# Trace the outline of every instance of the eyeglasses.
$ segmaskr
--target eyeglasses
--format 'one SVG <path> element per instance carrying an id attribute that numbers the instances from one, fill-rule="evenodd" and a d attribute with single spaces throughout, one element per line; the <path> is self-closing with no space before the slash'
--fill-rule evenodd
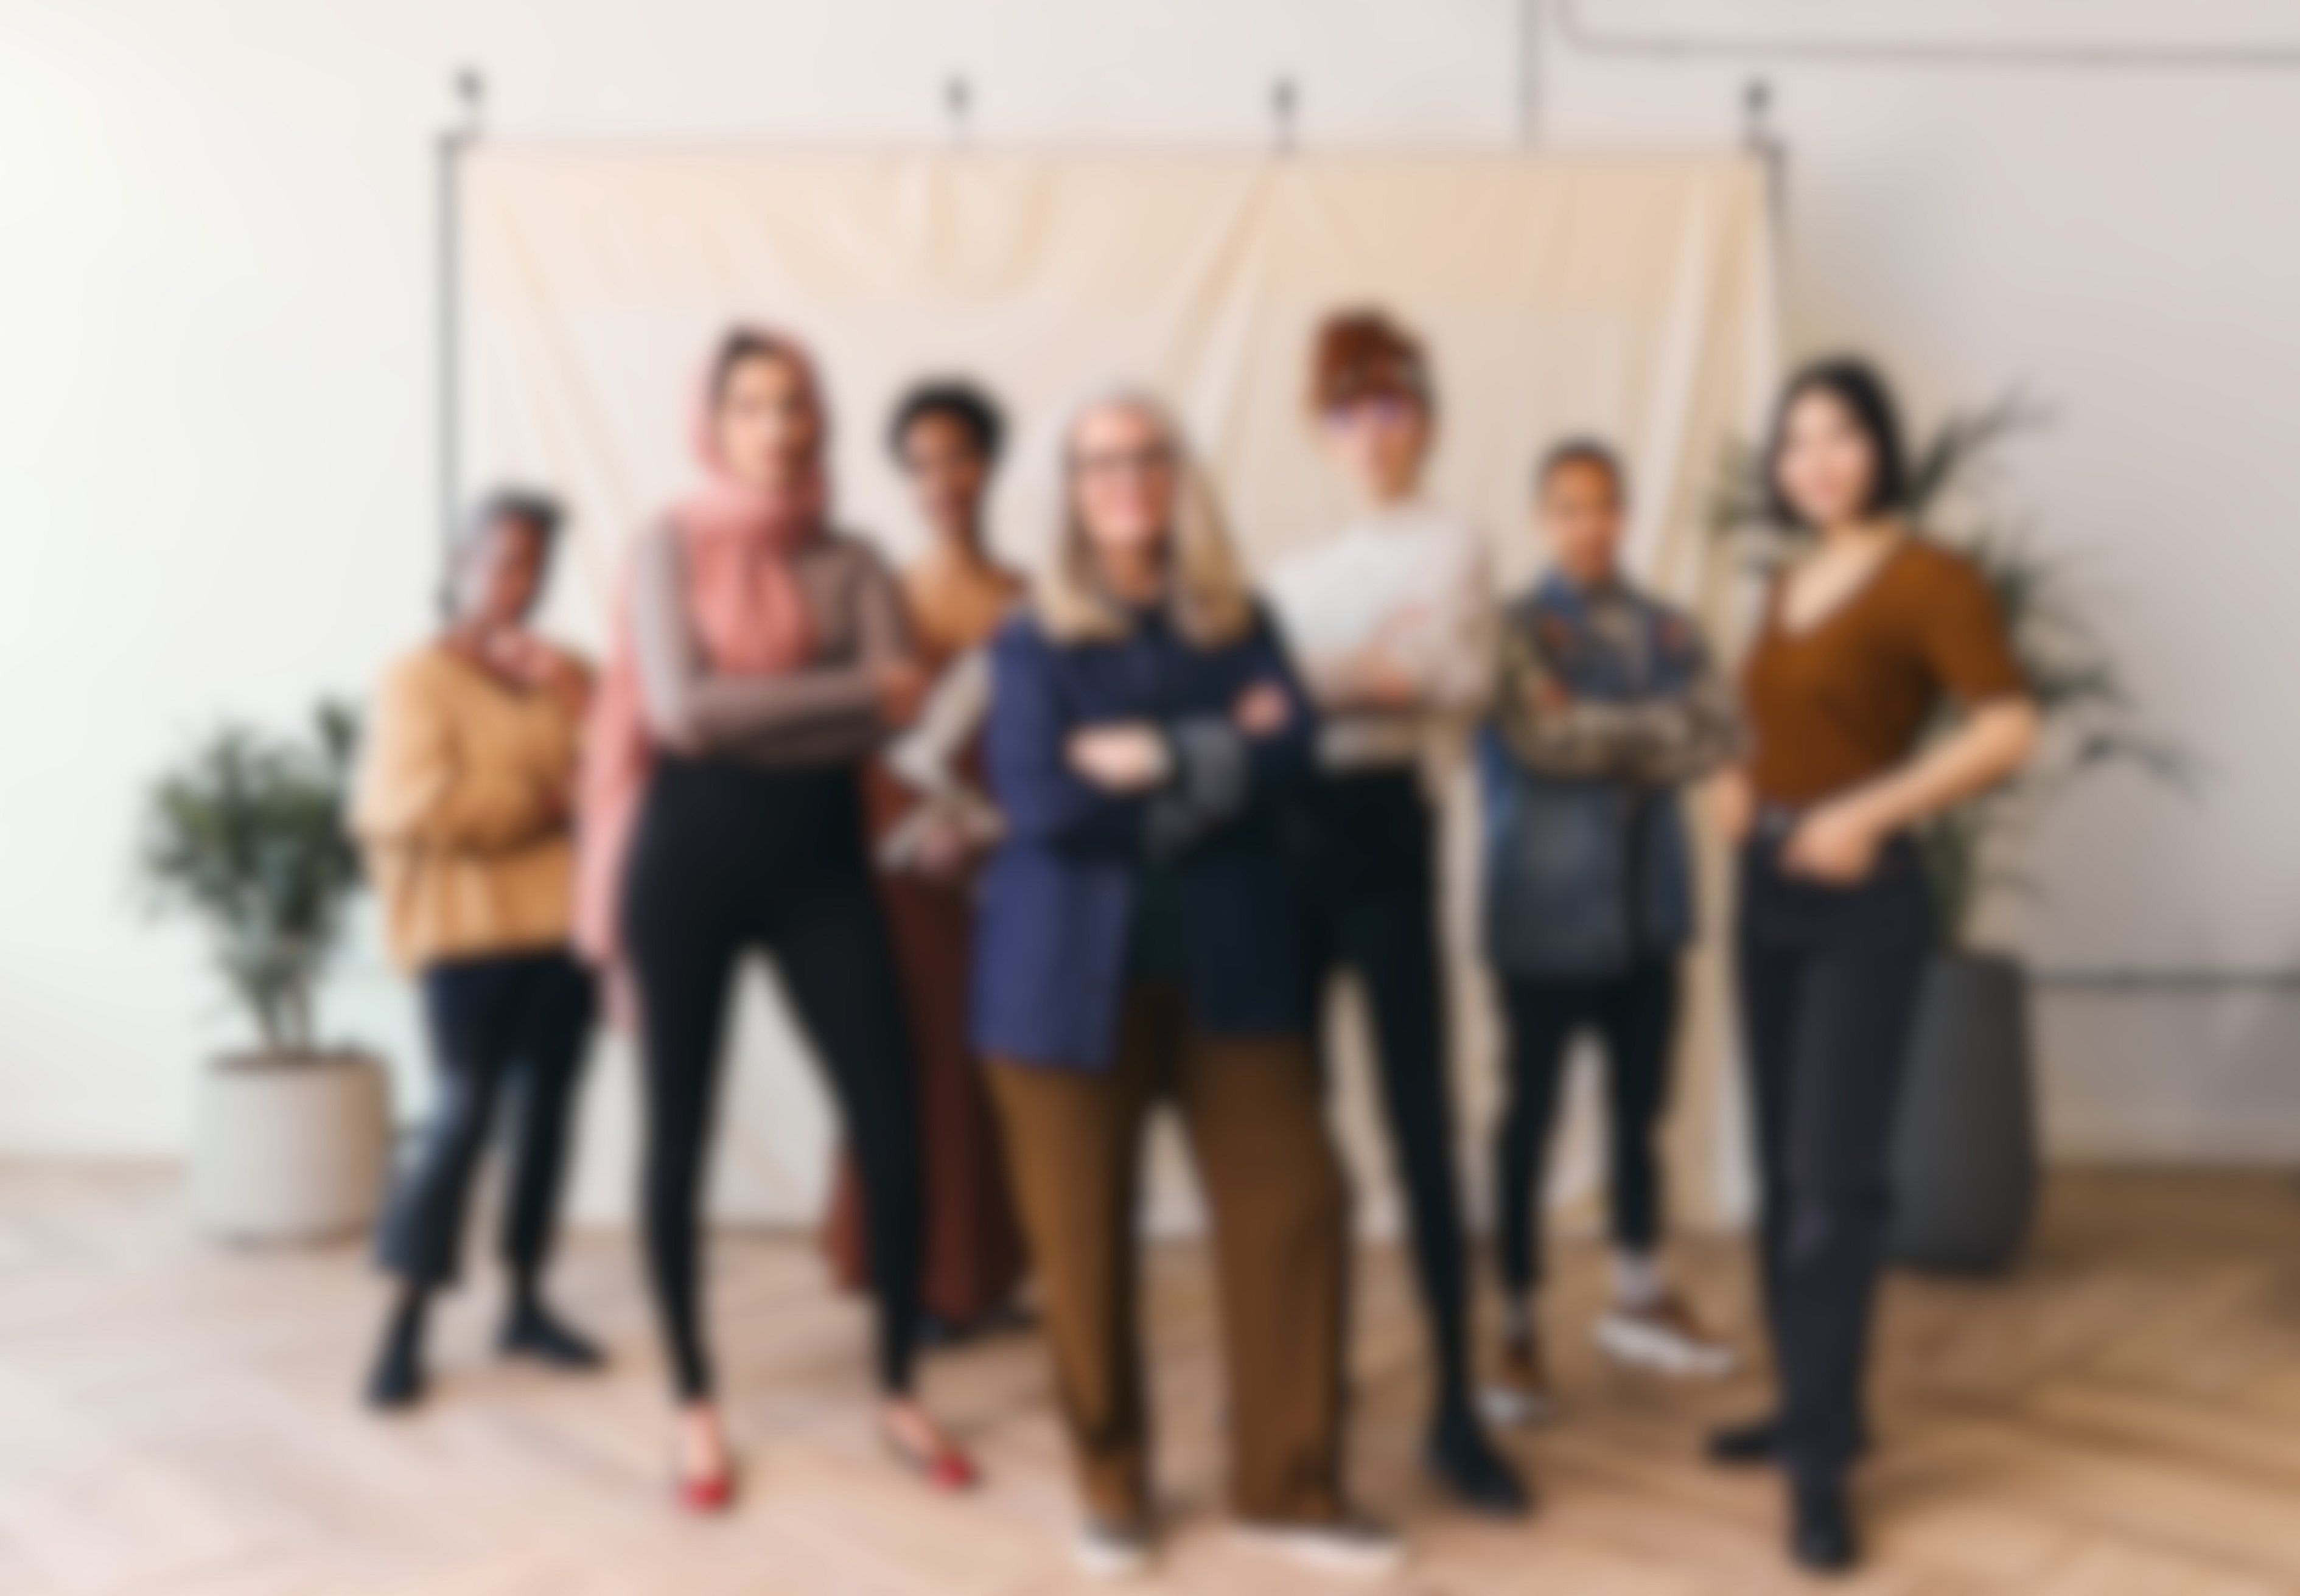
<path id="1" fill-rule="evenodd" d="M 1420 419 L 1424 410 L 1420 401 L 1402 395 L 1374 395 L 1329 406 L 1324 412 L 1324 422 L 1329 428 L 1395 428 Z"/>
<path id="2" fill-rule="evenodd" d="M 1172 451 L 1162 445 L 1136 449 L 1104 451 L 1074 453 L 1069 462 L 1073 474 L 1082 478 L 1110 478 L 1129 476 L 1146 476 L 1171 470 L 1175 463 Z"/>

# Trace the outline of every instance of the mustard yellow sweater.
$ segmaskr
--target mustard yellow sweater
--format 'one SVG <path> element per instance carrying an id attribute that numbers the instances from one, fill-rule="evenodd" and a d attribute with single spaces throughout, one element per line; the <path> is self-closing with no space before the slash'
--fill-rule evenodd
<path id="1" fill-rule="evenodd" d="M 436 643 L 404 657 L 389 669 L 378 694 L 350 817 L 384 911 L 392 955 L 405 967 L 560 946 L 570 941 L 573 900 L 573 863 L 569 806 L 579 730 L 576 717 L 552 694 L 512 689 Z"/>

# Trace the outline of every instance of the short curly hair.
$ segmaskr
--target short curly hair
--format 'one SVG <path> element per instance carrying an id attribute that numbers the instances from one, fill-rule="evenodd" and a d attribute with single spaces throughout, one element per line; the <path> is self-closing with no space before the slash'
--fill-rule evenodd
<path id="1" fill-rule="evenodd" d="M 477 501 L 467 516 L 462 540 L 466 547 L 492 535 L 505 524 L 517 524 L 537 534 L 547 554 L 552 550 L 567 517 L 562 501 L 547 493 L 514 484 L 494 487 Z"/>
<path id="2" fill-rule="evenodd" d="M 946 416 L 954 420 L 965 430 L 982 459 L 995 464 L 1002 453 L 1005 433 L 1005 420 L 998 403 L 978 385 L 962 378 L 945 378 L 919 383 L 907 391 L 895 407 L 888 422 L 886 444 L 897 465 L 904 463 L 904 447 L 910 431 L 921 420 L 929 416 Z"/>
<path id="3" fill-rule="evenodd" d="M 1555 477 L 1566 468 L 1579 465 L 1600 470 L 1609 478 L 1616 500 L 1626 502 L 1629 495 L 1628 472 L 1619 452 L 1611 445 L 1592 436 L 1577 434 L 1554 444 L 1543 453 L 1535 470 L 1534 485 L 1537 493 L 1546 492 Z"/>

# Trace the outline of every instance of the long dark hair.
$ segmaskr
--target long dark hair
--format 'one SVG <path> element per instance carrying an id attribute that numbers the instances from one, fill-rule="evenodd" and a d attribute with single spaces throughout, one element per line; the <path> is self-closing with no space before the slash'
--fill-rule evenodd
<path id="1" fill-rule="evenodd" d="M 1908 466 L 1898 409 L 1886 379 L 1871 363 L 1856 356 L 1836 356 L 1811 362 L 1796 372 L 1786 386 L 1777 407 L 1766 453 L 1765 490 L 1769 515 L 1782 528 L 1804 528 L 1806 521 L 1781 488 L 1779 465 L 1786 449 L 1788 420 L 1796 405 L 1810 395 L 1823 394 L 1838 403 L 1871 445 L 1874 470 L 1862 513 L 1875 516 L 1903 510 L 1908 500 Z"/>

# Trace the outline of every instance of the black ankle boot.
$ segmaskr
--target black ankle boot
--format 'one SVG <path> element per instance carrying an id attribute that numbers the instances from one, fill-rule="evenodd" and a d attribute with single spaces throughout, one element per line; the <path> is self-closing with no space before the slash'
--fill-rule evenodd
<path id="1" fill-rule="evenodd" d="M 588 1371 L 602 1367 L 607 1359 L 596 1343 L 558 1318 L 538 1300 L 517 1301 L 505 1318 L 498 1341 L 498 1351 L 505 1356 L 528 1358 L 566 1371 Z"/>
<path id="2" fill-rule="evenodd" d="M 1531 1495 L 1519 1474 L 1487 1439 L 1464 1405 L 1460 1410 L 1443 1411 L 1431 1426 L 1425 1455 L 1427 1467 L 1461 1505 L 1479 1513 L 1503 1517 L 1520 1517 L 1531 1511 Z"/>
<path id="3" fill-rule="evenodd" d="M 395 1310 L 367 1379 L 363 1400 L 370 1408 L 381 1411 L 404 1409 L 421 1401 L 426 1385 L 421 1352 L 426 1301 L 421 1293 L 410 1293 Z"/>
<path id="4" fill-rule="evenodd" d="M 1791 1525 L 1789 1542 L 1790 1556 L 1799 1566 L 1816 1573 L 1837 1573 L 1853 1569 L 1859 1559 L 1857 1534 L 1847 1490 L 1841 1476 L 1821 1480 L 1799 1480 L 1793 1483 L 1790 1491 Z"/>
<path id="5" fill-rule="evenodd" d="M 1750 1467 L 1771 1464 L 1778 1460 L 1780 1448 L 1780 1426 L 1777 1417 L 1769 1417 L 1757 1420 L 1721 1427 L 1712 1432 L 1706 1444 L 1706 1453 L 1711 1462 L 1731 1467 Z"/>
<path id="6" fill-rule="evenodd" d="M 366 1404 L 379 1412 L 406 1409 L 418 1404 L 423 1396 L 425 1382 L 420 1360 L 413 1353 L 386 1347 L 371 1369 L 365 1390 Z"/>

